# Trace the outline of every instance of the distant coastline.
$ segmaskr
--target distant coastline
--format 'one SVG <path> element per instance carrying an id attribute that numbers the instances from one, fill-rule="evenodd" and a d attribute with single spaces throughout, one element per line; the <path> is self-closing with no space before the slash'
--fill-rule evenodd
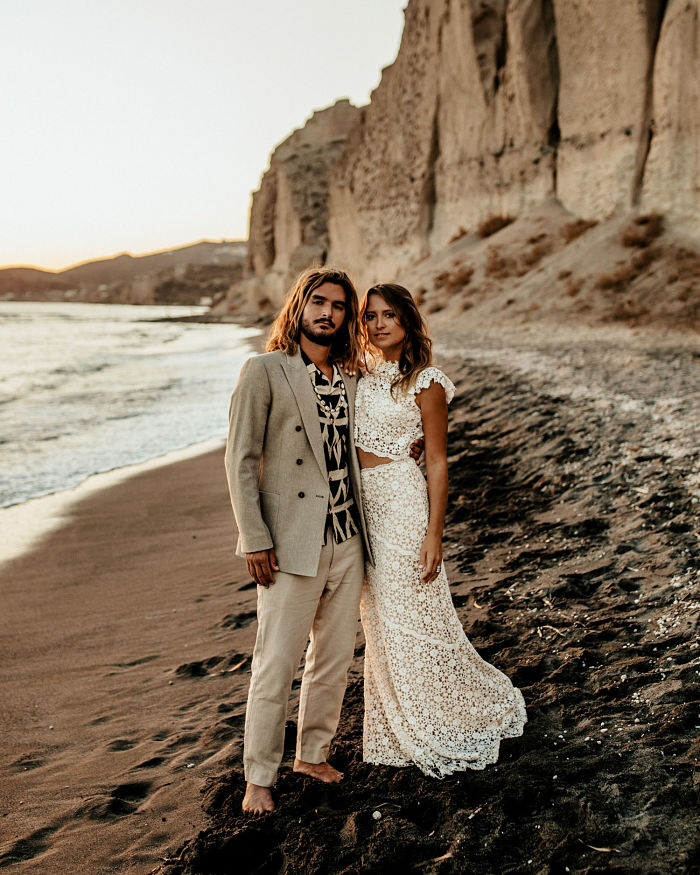
<path id="1" fill-rule="evenodd" d="M 247 242 L 243 240 L 225 240 L 205 241 L 136 256 L 124 252 L 113 257 L 88 261 L 57 271 L 19 265 L 0 268 L 0 300 L 45 301 L 64 301 L 98 303 L 210 305 L 223 296 L 233 283 L 242 277 L 247 255 Z"/>

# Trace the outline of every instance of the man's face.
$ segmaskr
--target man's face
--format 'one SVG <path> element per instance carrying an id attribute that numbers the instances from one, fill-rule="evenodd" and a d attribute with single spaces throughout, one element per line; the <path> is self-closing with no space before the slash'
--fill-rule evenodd
<path id="1" fill-rule="evenodd" d="M 344 289 L 338 285 L 326 282 L 312 292 L 302 312 L 301 331 L 309 340 L 323 346 L 329 346 L 345 322 L 346 314 L 346 298 Z"/>

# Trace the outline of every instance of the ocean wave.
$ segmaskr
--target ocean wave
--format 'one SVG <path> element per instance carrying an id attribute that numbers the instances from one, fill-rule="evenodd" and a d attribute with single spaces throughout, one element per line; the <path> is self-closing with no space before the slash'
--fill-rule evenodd
<path id="1" fill-rule="evenodd" d="M 140 322 L 137 329 L 133 322 L 144 318 L 142 308 L 71 305 L 70 319 L 64 316 L 63 304 L 26 311 L 0 334 L 0 342 L 6 341 L 7 353 L 0 365 L 0 378 L 4 384 L 0 397 L 3 468 L 2 507 L 73 487 L 93 474 L 148 460 L 171 450 L 225 434 L 230 395 L 242 363 L 250 355 L 249 330 L 230 325 L 184 324 Z M 2 306 L 4 319 L 13 307 Z"/>

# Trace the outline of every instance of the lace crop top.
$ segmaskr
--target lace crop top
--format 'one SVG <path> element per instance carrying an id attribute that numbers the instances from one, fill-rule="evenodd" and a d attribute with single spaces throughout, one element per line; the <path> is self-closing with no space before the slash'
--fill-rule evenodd
<path id="1" fill-rule="evenodd" d="M 411 443 L 423 436 L 421 411 L 415 401 L 415 395 L 434 381 L 444 387 L 448 404 L 454 396 L 455 388 L 450 379 L 437 368 L 430 366 L 421 371 L 411 389 L 405 395 L 400 389 L 391 395 L 391 382 L 398 374 L 398 363 L 381 361 L 358 381 L 355 403 L 355 420 L 354 441 L 356 447 L 379 456 L 399 460 L 408 456 Z"/>

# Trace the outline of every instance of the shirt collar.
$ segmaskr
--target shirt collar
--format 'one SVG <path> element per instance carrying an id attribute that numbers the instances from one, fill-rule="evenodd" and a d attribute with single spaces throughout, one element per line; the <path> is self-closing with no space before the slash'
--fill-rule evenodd
<path id="1" fill-rule="evenodd" d="M 342 379 L 338 368 L 334 362 L 332 366 L 333 371 L 331 380 L 329 381 L 325 374 L 318 367 L 308 356 L 301 347 L 299 347 L 302 359 L 307 367 L 312 366 L 314 371 L 333 386 L 337 385 Z"/>

